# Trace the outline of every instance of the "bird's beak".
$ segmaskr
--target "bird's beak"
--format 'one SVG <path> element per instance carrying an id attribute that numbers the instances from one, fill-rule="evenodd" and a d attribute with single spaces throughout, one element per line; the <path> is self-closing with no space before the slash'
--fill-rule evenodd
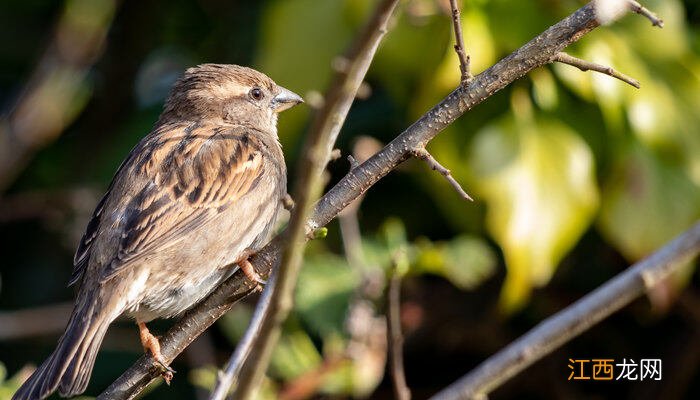
<path id="1" fill-rule="evenodd" d="M 278 113 L 288 109 L 300 103 L 304 102 L 300 96 L 293 92 L 287 89 L 282 87 L 278 87 L 279 93 L 272 99 L 271 106 L 274 111 Z"/>

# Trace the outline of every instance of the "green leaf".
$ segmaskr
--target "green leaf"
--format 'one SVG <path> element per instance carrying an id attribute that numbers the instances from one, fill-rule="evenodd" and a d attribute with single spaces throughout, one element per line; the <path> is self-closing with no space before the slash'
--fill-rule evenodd
<path id="1" fill-rule="evenodd" d="M 487 228 L 503 250 L 508 272 L 500 301 L 506 312 L 522 305 L 527 298 L 533 286 L 542 286 L 548 282 L 558 263 L 573 246 L 589 225 L 598 206 L 598 194 L 594 177 L 594 164 L 590 150 L 584 141 L 568 127 L 556 121 L 520 122 L 508 117 L 478 133 L 474 142 L 472 160 L 478 197 L 486 202 L 488 207 L 486 219 Z"/>
<path id="2" fill-rule="evenodd" d="M 400 219 L 391 217 L 387 219 L 382 225 L 381 229 L 383 238 L 390 253 L 392 253 L 399 250 L 407 245 L 407 241 L 405 227 L 403 223 Z"/>
<path id="3" fill-rule="evenodd" d="M 284 332 L 274 350 L 270 365 L 270 369 L 273 374 L 285 380 L 290 380 L 319 367 L 322 362 L 322 358 L 308 334 L 299 327 L 291 327 L 287 323 Z"/>
<path id="4" fill-rule="evenodd" d="M 313 232 L 313 238 L 316 239 L 322 239 L 326 238 L 328 233 L 328 229 L 325 227 L 320 227 L 322 228 L 315 229 Z"/>
<path id="5" fill-rule="evenodd" d="M 625 144 L 622 157 L 618 161 L 603 188 L 601 212 L 598 225 L 604 236 L 631 262 L 639 259 L 647 255 L 687 228 L 700 217 L 700 187 L 692 182 L 681 169 L 664 164 L 648 149 L 636 142 L 630 141 Z"/>
<path id="6" fill-rule="evenodd" d="M 296 292 L 296 311 L 298 316 L 311 331 L 321 337 L 334 333 L 343 332 L 345 318 L 350 298 L 359 282 L 358 272 L 348 265 L 345 259 L 329 253 L 313 254 L 307 256 L 300 274 Z"/>
<path id="7" fill-rule="evenodd" d="M 462 235 L 446 242 L 431 242 L 426 239 L 421 240 L 416 243 L 417 251 L 417 257 L 412 273 L 429 273 L 444 277 L 457 287 L 463 290 L 472 290 L 494 274 L 497 263 L 497 258 L 493 251 L 485 241 L 477 236 Z"/>
<path id="8" fill-rule="evenodd" d="M 300 326 L 294 313 L 284 325 L 281 337 L 273 352 L 270 367 L 274 374 L 283 378 L 288 379 L 298 376 L 317 367 L 321 361 L 321 356 L 309 336 Z M 242 337 L 249 324 L 252 317 L 252 311 L 248 308 L 239 306 L 234 308 L 221 319 L 219 324 L 222 330 L 232 343 L 237 343 Z M 195 376 L 206 384 L 207 380 L 205 374 Z"/>
<path id="9" fill-rule="evenodd" d="M 18 371 L 14 376 L 8 378 L 7 374 L 7 370 L 4 364 L 0 361 L 0 400 L 10 400 L 12 396 L 19 388 L 24 381 L 29 378 L 34 369 L 33 367 L 26 366 Z"/>
<path id="10" fill-rule="evenodd" d="M 480 238 L 471 236 L 459 236 L 448 242 L 445 253 L 445 277 L 450 280 L 453 284 L 463 290 L 470 290 L 476 288 L 484 281 L 492 276 L 495 271 L 497 260 L 495 254 L 484 240 Z"/>

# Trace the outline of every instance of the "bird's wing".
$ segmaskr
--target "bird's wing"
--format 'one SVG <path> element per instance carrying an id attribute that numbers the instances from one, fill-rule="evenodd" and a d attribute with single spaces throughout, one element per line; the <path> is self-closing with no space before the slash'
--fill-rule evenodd
<path id="1" fill-rule="evenodd" d="M 74 257 L 73 263 L 74 267 L 67 286 L 71 286 L 80 281 L 83 275 L 89 261 L 93 242 L 97 236 L 106 202 L 110 195 L 116 179 L 121 173 L 125 166 L 130 164 L 131 161 L 136 154 L 136 150 L 132 150 L 126 159 L 122 162 L 114 176 L 114 178 L 107 191 L 98 204 L 95 209 L 84 233 L 80 241 Z"/>
<path id="2" fill-rule="evenodd" d="M 122 213 L 118 251 L 112 262 L 100 272 L 101 281 L 106 281 L 128 266 L 148 255 L 155 253 L 178 243 L 189 232 L 212 220 L 222 211 L 255 188 L 263 174 L 263 143 L 253 135 L 248 134 L 242 129 L 202 127 L 192 125 L 186 128 L 179 127 L 152 137 L 132 152 L 139 153 L 128 159 L 131 164 L 128 169 L 148 177 L 148 183 L 129 201 Z M 92 237 L 96 236 L 100 227 L 90 229 L 91 222 L 83 242 L 87 248 L 82 252 L 89 252 Z M 98 208 L 96 215 L 99 219 L 102 212 Z"/>

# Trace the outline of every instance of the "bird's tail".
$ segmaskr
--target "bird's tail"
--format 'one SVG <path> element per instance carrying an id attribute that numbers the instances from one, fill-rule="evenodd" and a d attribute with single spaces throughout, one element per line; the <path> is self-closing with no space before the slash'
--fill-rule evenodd
<path id="1" fill-rule="evenodd" d="M 66 329 L 59 341 L 55 350 L 35 371 L 23 384 L 13 396 L 11 400 L 38 400 L 46 398 L 58 389 L 59 394 L 64 397 L 70 397 L 84 392 L 89 381 L 97 353 L 109 325 L 116 317 L 104 312 L 99 312 L 94 305 L 79 302 L 74 309 Z"/>

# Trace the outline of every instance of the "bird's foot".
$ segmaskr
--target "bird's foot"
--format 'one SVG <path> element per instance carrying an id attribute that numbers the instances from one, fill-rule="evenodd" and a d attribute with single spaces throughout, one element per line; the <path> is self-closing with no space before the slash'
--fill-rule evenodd
<path id="1" fill-rule="evenodd" d="M 251 249 L 245 249 L 241 254 L 238 259 L 236 263 L 249 281 L 257 283 L 255 290 L 262 291 L 262 287 L 267 284 L 267 281 L 262 278 L 255 269 L 249 259 L 255 254 L 255 251 Z"/>
<path id="2" fill-rule="evenodd" d="M 254 267 L 247 258 L 242 261 L 238 263 L 241 269 L 244 274 L 251 282 L 255 282 L 258 284 L 256 288 L 258 290 L 262 290 L 262 286 L 266 285 L 267 281 L 263 279 L 257 272 Z"/>
<path id="3" fill-rule="evenodd" d="M 288 211 L 292 211 L 295 205 L 295 203 L 291 196 L 292 195 L 286 194 L 282 197 L 282 204 L 284 208 Z"/>
<path id="4" fill-rule="evenodd" d="M 161 375 L 167 384 L 169 385 L 176 371 L 166 364 L 163 359 L 160 348 L 160 344 L 157 338 L 151 333 L 143 322 L 137 322 L 140 333 L 140 339 L 145 352 L 150 353 L 154 361 L 154 364 L 161 370 Z"/>
<path id="5" fill-rule="evenodd" d="M 165 364 L 162 360 L 156 359 L 155 360 L 154 364 L 157 365 L 160 370 L 161 376 L 164 380 L 167 385 L 170 385 L 170 383 L 174 376 L 175 370 L 169 366 Z"/>

